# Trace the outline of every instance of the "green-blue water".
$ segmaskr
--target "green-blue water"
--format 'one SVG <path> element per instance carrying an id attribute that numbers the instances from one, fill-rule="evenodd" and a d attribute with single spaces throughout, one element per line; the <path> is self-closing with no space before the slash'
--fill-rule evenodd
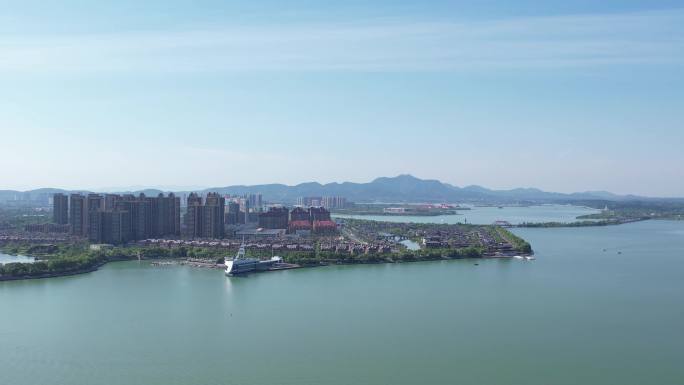
<path id="1" fill-rule="evenodd" d="M 259 274 L 243 278 L 226 278 L 221 271 L 178 267 L 157 268 L 138 262 L 112 263 L 91 274 L 53 279 L 0 283 L 0 383 L 13 385 L 34 384 L 342 384 L 681 384 L 684 378 L 684 222 L 650 221 L 617 226 L 590 228 L 516 229 L 517 233 L 530 241 L 537 252 L 537 260 L 468 260 L 385 265 L 328 267 Z"/>
<path id="2" fill-rule="evenodd" d="M 509 222 L 513 224 L 519 224 L 525 222 L 571 222 L 576 221 L 578 216 L 589 214 L 598 213 L 599 210 L 584 207 L 568 205 L 541 205 L 539 206 L 517 206 L 500 208 L 496 207 L 473 207 L 469 210 L 458 211 L 456 215 L 426 216 L 417 216 L 403 215 L 399 216 L 377 215 L 349 215 L 335 214 L 336 218 L 350 218 L 396 222 L 439 223 L 455 224 L 456 223 L 489 224 L 500 220 Z"/>
<path id="3" fill-rule="evenodd" d="M 20 263 L 30 263 L 34 262 L 35 258 L 27 256 L 17 255 L 10 255 L 0 252 L 0 265 L 11 263 L 19 262 Z"/>

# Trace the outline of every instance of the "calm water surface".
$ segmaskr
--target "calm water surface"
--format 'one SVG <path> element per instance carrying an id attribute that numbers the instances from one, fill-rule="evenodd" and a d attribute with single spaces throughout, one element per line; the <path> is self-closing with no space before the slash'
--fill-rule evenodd
<path id="1" fill-rule="evenodd" d="M 530 241 L 537 252 L 537 261 L 503 260 L 470 260 L 382 265 L 329 267 L 259 274 L 243 278 L 226 278 L 221 271 L 178 267 L 154 268 L 143 262 L 112 263 L 91 274 L 53 279 L 0 283 L 0 384 L 55 384 L 457 384 L 681 384 L 684 377 L 684 332 L 684 222 L 650 221 L 618 226 L 593 228 L 515 229 L 517 233 Z"/>
<path id="2" fill-rule="evenodd" d="M 18 255 L 10 255 L 0 252 L 0 265 L 8 263 L 20 262 L 21 263 L 31 263 L 35 261 L 34 257 L 30 257 Z"/>
<path id="3" fill-rule="evenodd" d="M 427 216 L 393 216 L 371 215 L 345 215 L 335 214 L 334 217 L 343 218 L 350 218 L 397 222 L 436 223 L 453 224 L 457 223 L 490 224 L 499 220 L 507 221 L 513 224 L 519 224 L 525 222 L 561 222 L 565 223 L 576 221 L 577 216 L 596 213 L 601 211 L 584 207 L 565 205 L 542 205 L 540 206 L 518 207 L 504 207 L 500 209 L 496 207 L 473 207 L 469 210 L 458 211 L 457 215 Z"/>

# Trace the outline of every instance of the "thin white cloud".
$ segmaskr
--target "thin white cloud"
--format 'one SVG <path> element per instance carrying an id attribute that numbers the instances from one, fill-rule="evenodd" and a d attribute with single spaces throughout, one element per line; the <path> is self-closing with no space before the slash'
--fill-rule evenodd
<path id="1" fill-rule="evenodd" d="M 266 25 L 257 27 L 231 26 L 209 29 L 132 32 L 113 34 L 30 37 L 0 36 L 0 70 L 7 71 L 231 71 L 322 71 L 337 70 L 360 71 L 399 71 L 452 70 L 494 68 L 548 68 L 572 66 L 600 66 L 622 64 L 678 64 L 684 62 L 684 10 L 598 15 L 584 15 L 512 19 L 465 23 L 379 21 L 362 23 L 323 25 Z"/>

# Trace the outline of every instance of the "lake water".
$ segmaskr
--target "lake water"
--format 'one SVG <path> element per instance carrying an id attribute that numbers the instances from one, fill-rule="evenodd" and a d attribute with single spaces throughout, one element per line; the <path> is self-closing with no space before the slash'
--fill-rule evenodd
<path id="1" fill-rule="evenodd" d="M 0 265 L 2 265 L 8 263 L 20 262 L 21 263 L 30 263 L 34 262 L 35 258 L 34 257 L 30 257 L 18 255 L 10 255 L 0 252 Z"/>
<path id="2" fill-rule="evenodd" d="M 14 385 L 55 384 L 59 385 L 176 384 L 421 384 L 682 384 L 684 347 L 684 222 L 651 221 L 615 226 L 591 228 L 513 229 L 532 243 L 538 260 L 472 260 L 357 266 L 337 266 L 266 273 L 229 279 L 221 271 L 178 266 L 158 268 L 143 262 L 114 262 L 93 273 L 70 277 L 0 283 L 0 383 Z"/>
<path id="3" fill-rule="evenodd" d="M 473 207 L 469 210 L 458 211 L 457 215 L 425 216 L 396 216 L 374 215 L 349 215 L 333 214 L 337 218 L 350 218 L 398 222 L 433 223 L 442 223 L 453 224 L 457 223 L 490 224 L 499 220 L 507 221 L 513 224 L 519 224 L 523 222 L 561 222 L 565 223 L 576 221 L 577 216 L 601 212 L 598 210 L 579 206 L 563 205 L 542 205 L 540 206 L 510 207 Z"/>

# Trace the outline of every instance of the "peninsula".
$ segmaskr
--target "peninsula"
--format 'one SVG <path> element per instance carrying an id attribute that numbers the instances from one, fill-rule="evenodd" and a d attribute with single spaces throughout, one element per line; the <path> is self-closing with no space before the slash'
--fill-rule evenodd
<path id="1" fill-rule="evenodd" d="M 248 256 L 266 259 L 277 253 L 287 263 L 307 267 L 322 266 L 333 264 L 393 263 L 468 258 L 509 258 L 515 256 L 533 254 L 531 245 L 502 227 L 487 225 L 462 225 L 395 223 L 348 219 L 340 222 L 336 231 L 323 234 L 272 237 L 262 230 L 241 238 L 232 237 L 216 240 L 162 238 L 141 240 L 120 245 L 97 245 L 67 237 L 57 238 L 24 239 L 5 236 L 0 237 L 1 250 L 7 253 L 36 256 L 38 260 L 32 263 L 10 263 L 0 266 L 0 280 L 8 280 L 55 277 L 91 272 L 110 261 L 171 259 L 196 262 L 205 262 L 206 266 L 217 265 L 233 255 L 239 246 L 244 244 Z M 202 263 L 193 263 L 194 267 Z"/>

